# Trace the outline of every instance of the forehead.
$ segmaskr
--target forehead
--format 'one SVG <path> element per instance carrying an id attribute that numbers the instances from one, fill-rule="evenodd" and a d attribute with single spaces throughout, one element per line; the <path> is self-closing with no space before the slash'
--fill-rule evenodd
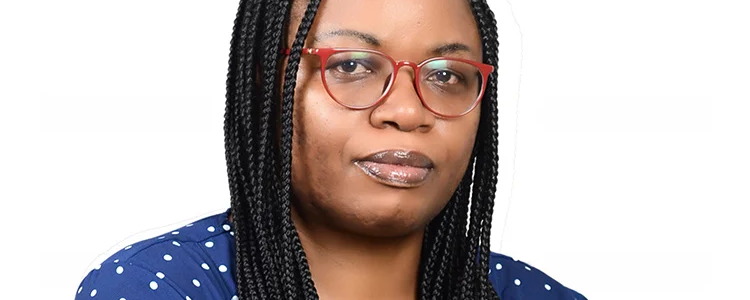
<path id="1" fill-rule="evenodd" d="M 373 47 L 388 51 L 417 53 L 433 49 L 438 45 L 450 43 L 459 43 L 469 46 L 471 55 L 481 57 L 481 48 L 480 39 L 475 19 L 467 0 L 322 0 L 315 20 L 308 36 L 308 46 L 339 46 L 343 47 L 364 46 Z M 369 45 L 351 37 L 331 36 L 326 33 L 347 30 L 365 33 L 377 39 L 378 45 Z M 306 6 L 300 5 L 294 9 L 298 12 L 292 21 L 291 36 L 295 31 Z"/>

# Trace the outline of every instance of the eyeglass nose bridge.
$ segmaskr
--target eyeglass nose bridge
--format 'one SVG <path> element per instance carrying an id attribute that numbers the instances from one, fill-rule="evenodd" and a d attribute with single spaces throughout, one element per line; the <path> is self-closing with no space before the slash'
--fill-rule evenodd
<path id="1" fill-rule="evenodd" d="M 394 61 L 392 74 L 385 91 L 382 96 L 380 100 L 375 103 L 378 104 L 383 101 L 389 96 L 393 89 L 393 85 L 395 84 L 399 71 L 403 67 L 409 67 L 413 69 L 414 73 L 414 77 L 412 83 L 415 89 L 415 92 L 420 100 L 421 104 L 426 108 L 426 104 L 425 104 L 419 89 L 419 85 L 418 81 L 420 64 L 411 61 L 402 60 L 398 61 Z"/>

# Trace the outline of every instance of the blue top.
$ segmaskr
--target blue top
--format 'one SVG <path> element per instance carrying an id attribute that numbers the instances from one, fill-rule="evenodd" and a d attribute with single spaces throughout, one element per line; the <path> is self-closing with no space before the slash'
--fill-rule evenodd
<path id="1" fill-rule="evenodd" d="M 76 300 L 93 300 L 97 299 L 122 300 L 236 300 L 236 286 L 234 280 L 234 233 L 228 219 L 228 211 L 205 218 L 160 236 L 135 243 L 119 251 L 107 259 L 88 274 L 83 280 L 76 293 Z M 565 287 L 547 275 L 525 263 L 501 254 L 491 253 L 489 279 L 502 300 L 587 300 L 580 294 Z"/>

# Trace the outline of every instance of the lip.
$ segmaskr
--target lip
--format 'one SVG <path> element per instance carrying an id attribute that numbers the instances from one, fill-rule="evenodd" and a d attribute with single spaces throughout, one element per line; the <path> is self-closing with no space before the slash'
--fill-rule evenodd
<path id="1" fill-rule="evenodd" d="M 417 151 L 395 150 L 386 150 L 367 155 L 369 156 L 354 161 L 354 164 L 360 168 L 365 174 L 379 182 L 394 187 L 417 187 L 424 183 L 433 170 L 434 164 L 429 157 Z"/>

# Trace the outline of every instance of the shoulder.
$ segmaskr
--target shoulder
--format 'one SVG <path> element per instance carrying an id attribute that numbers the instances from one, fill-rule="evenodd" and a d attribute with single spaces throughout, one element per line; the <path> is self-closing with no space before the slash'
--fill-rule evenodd
<path id="1" fill-rule="evenodd" d="M 190 224 L 155 237 L 137 242 L 118 251 L 88 273 L 78 288 L 75 300 L 92 299 L 178 299 L 182 300 L 189 299 L 196 300 L 231 299 L 236 293 L 233 277 L 234 264 L 233 233 L 226 212 L 198 220 Z"/>
<path id="2" fill-rule="evenodd" d="M 587 300 L 583 295 L 571 289 L 564 286 L 540 270 L 533 267 L 531 265 L 502 254 L 493 252 L 490 256 L 489 271 L 489 277 L 492 284 L 501 299 L 506 300 Z"/>

